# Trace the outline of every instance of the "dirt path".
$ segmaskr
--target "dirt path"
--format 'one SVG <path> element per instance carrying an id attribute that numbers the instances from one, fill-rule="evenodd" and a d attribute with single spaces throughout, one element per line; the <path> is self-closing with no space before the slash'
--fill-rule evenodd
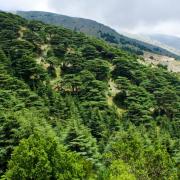
<path id="1" fill-rule="evenodd" d="M 40 48 L 42 51 L 42 55 L 36 58 L 36 62 L 39 64 L 41 64 L 46 70 L 47 68 L 49 65 L 50 64 L 46 62 L 44 58 L 48 57 L 47 56 L 47 53 L 50 48 L 50 45 L 46 44 L 42 44 L 40 47 Z"/>
<path id="2" fill-rule="evenodd" d="M 118 115 L 121 117 L 124 112 L 126 112 L 126 110 L 118 107 L 114 102 L 113 99 L 116 95 L 116 94 L 120 92 L 120 91 L 117 87 L 117 86 L 113 80 L 111 78 L 108 83 L 109 87 L 109 88 L 107 96 L 107 102 L 109 106 L 114 106 L 114 107 L 116 110 Z"/>
<path id="3" fill-rule="evenodd" d="M 47 53 L 50 48 L 50 45 L 48 44 L 44 44 L 40 46 L 40 47 L 42 51 L 42 56 L 45 56 L 43 57 L 47 56 Z"/>
<path id="4" fill-rule="evenodd" d="M 18 33 L 19 33 L 19 35 L 18 40 L 22 40 L 24 35 L 24 31 L 28 30 L 24 27 L 21 27 Z"/>
<path id="5" fill-rule="evenodd" d="M 107 101 L 110 106 L 112 106 L 114 104 L 113 99 L 116 95 L 116 94 L 121 91 L 118 89 L 117 90 L 117 86 L 111 78 L 108 82 L 108 85 L 109 89 L 108 87 L 107 97 Z"/>
<path id="6" fill-rule="evenodd" d="M 120 89 L 118 89 L 117 85 L 112 79 L 111 77 L 108 82 L 108 86 L 107 97 L 107 102 L 109 106 L 113 106 L 116 110 L 118 115 L 121 117 L 122 115 L 125 111 L 124 109 L 120 108 L 115 104 L 113 100 L 116 95 L 120 92 Z M 114 69 L 115 67 L 115 65 L 114 67 L 111 63 L 110 66 L 111 73 Z"/>
<path id="7" fill-rule="evenodd" d="M 108 83 L 109 85 L 109 90 L 111 94 L 113 97 L 118 93 L 121 91 L 117 88 L 117 86 L 113 80 L 111 78 Z"/>

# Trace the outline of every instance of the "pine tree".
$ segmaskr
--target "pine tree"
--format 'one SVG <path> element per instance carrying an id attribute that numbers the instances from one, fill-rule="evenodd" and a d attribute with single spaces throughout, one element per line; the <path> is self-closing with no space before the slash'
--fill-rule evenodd
<path id="1" fill-rule="evenodd" d="M 92 137 L 92 136 L 89 129 L 82 124 L 81 120 L 77 111 L 77 109 L 73 104 L 71 107 L 71 118 L 67 127 L 67 131 L 64 138 L 64 142 L 71 151 L 73 151 L 77 152 L 81 155 L 83 156 L 94 165 L 97 166 L 98 166 L 100 156 L 98 150 L 97 144 L 96 143 L 96 139 Z"/>
<path id="2" fill-rule="evenodd" d="M 10 68 L 9 69 L 10 65 L 10 61 L 6 56 L 4 52 L 1 48 L 0 46 L 0 60 L 1 66 L 3 66 L 5 70 L 9 70 Z"/>

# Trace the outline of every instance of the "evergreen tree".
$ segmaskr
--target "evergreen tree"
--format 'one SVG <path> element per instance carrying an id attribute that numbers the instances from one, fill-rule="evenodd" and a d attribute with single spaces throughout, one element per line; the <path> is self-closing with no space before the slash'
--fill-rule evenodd
<path id="1" fill-rule="evenodd" d="M 99 161 L 100 155 L 98 151 L 98 149 L 95 138 L 93 138 L 88 128 L 87 128 L 83 125 L 79 116 L 77 112 L 77 110 L 75 106 L 71 106 L 71 114 L 72 112 L 71 118 L 67 127 L 67 133 L 66 133 L 64 138 L 64 142 L 71 151 L 74 151 L 78 153 L 83 156 L 94 165 L 96 166 L 99 165 Z"/>
<path id="2" fill-rule="evenodd" d="M 2 49 L 0 47 L 0 63 L 3 64 L 4 68 L 7 70 L 9 70 L 10 65 L 10 61 L 9 60 L 6 56 Z"/>

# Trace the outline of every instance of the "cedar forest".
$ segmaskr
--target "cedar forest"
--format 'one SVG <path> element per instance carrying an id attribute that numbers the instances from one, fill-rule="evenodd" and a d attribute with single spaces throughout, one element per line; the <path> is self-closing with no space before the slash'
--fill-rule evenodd
<path id="1" fill-rule="evenodd" d="M 145 64 L 142 58 L 135 54 L 121 49 L 115 45 L 109 44 L 102 40 L 87 36 L 81 33 L 36 21 L 29 21 L 9 13 L 0 12 L 0 179 L 15 180 L 52 180 L 56 179 L 63 180 L 137 180 L 161 180 L 165 179 L 172 180 L 178 180 L 180 175 L 178 171 L 180 160 L 179 142 L 180 134 L 179 128 L 180 114 L 180 86 L 179 75 L 168 71 L 162 66 L 157 67 Z"/>

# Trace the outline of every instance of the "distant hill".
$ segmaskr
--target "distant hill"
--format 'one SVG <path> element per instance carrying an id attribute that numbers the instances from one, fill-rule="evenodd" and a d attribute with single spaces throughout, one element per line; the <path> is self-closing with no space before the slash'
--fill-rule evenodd
<path id="1" fill-rule="evenodd" d="M 152 45 L 160 47 L 167 50 L 168 51 L 174 54 L 178 54 L 176 55 L 180 56 L 180 38 L 175 36 L 166 35 L 162 34 L 135 34 L 123 33 L 125 32 L 121 33 L 125 36 L 129 37 L 130 38 L 136 39 L 140 41 L 142 41 L 146 43 L 152 44 Z"/>
<path id="2" fill-rule="evenodd" d="M 154 40 L 159 41 L 159 42 L 167 45 L 176 49 L 180 51 L 180 38 L 176 36 L 165 35 L 161 34 L 153 34 L 148 36 L 150 37 L 150 38 Z"/>
<path id="3" fill-rule="evenodd" d="M 109 27 L 92 20 L 80 18 L 71 17 L 57 14 L 53 13 L 36 11 L 17 11 L 16 14 L 30 20 L 38 20 L 46 23 L 65 27 L 66 28 L 76 31 L 85 33 L 96 37 L 101 38 L 108 42 L 112 43 L 117 44 L 123 49 L 141 55 L 143 54 L 143 51 L 146 51 L 158 54 L 169 56 L 176 58 L 180 58 L 179 56 L 175 54 L 157 46 L 152 45 L 145 42 L 144 42 L 127 37 L 118 33 L 113 29 Z"/>

